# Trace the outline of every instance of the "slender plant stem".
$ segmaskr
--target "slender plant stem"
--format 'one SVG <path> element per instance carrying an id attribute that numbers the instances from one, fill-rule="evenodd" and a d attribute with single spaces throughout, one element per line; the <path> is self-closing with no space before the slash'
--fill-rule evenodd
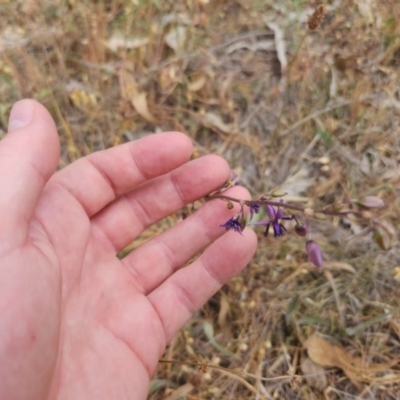
<path id="1" fill-rule="evenodd" d="M 304 207 L 287 203 L 279 202 L 267 199 L 249 200 L 238 199 L 230 196 L 225 195 L 218 193 L 208 195 L 205 200 L 219 199 L 240 204 L 241 206 L 246 205 L 246 206 L 255 205 L 269 205 L 298 211 L 303 213 L 307 213 L 307 209 L 311 214 L 321 214 L 333 216 L 347 216 L 351 214 L 357 217 L 365 218 L 362 212 L 353 210 L 337 211 L 339 210 L 332 210 L 328 208 L 321 209 L 311 210 Z M 340 203 L 343 204 L 348 204 L 346 203 Z"/>

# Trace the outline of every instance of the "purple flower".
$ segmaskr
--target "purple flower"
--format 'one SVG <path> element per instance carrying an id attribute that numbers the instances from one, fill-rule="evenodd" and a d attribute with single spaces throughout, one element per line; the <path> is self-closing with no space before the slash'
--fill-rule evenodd
<path id="1" fill-rule="evenodd" d="M 248 207 L 249 207 L 250 215 L 250 220 L 252 220 L 252 219 L 254 215 L 254 214 L 258 214 L 260 209 L 260 205 L 256 204 L 249 204 Z"/>
<path id="2" fill-rule="evenodd" d="M 232 230 L 241 234 L 245 227 L 245 225 L 241 220 L 241 216 L 242 215 L 238 214 L 229 219 L 226 223 L 218 225 L 221 227 L 224 227 L 227 231 Z"/>
<path id="3" fill-rule="evenodd" d="M 237 174 L 232 170 L 231 171 L 231 176 L 230 180 L 231 186 L 235 186 L 240 185 L 240 182 Z"/>
<path id="4" fill-rule="evenodd" d="M 321 269 L 323 265 L 323 259 L 321 250 L 319 246 L 316 242 L 312 240 L 308 240 L 306 243 L 306 250 L 308 257 L 309 261 L 315 265 L 318 269 Z"/>
<path id="5" fill-rule="evenodd" d="M 264 237 L 268 237 L 269 231 L 270 226 L 272 225 L 274 233 L 274 237 L 279 237 L 284 235 L 286 231 L 285 227 L 283 225 L 279 220 L 292 220 L 295 216 L 284 216 L 282 211 L 279 207 L 275 208 L 274 206 L 270 205 L 266 205 L 266 212 L 270 220 L 264 221 L 251 223 L 248 225 L 256 225 L 260 226 L 263 225 L 267 227 L 264 233 Z M 283 200 L 279 201 L 283 203 Z"/>
<path id="6" fill-rule="evenodd" d="M 240 182 L 237 174 L 232 170 L 231 171 L 230 177 L 229 179 L 222 187 L 218 189 L 215 193 L 221 193 L 232 187 L 240 185 Z"/>

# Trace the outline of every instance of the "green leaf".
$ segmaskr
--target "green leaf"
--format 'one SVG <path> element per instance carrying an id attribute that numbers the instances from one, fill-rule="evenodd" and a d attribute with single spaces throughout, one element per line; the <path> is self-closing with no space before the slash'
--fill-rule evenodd
<path id="1" fill-rule="evenodd" d="M 160 379 L 153 379 L 155 380 L 151 380 L 148 394 L 150 395 L 156 391 L 161 388 L 168 387 L 176 387 L 176 385 L 172 382 L 168 380 Z"/>
<path id="2" fill-rule="evenodd" d="M 330 148 L 333 146 L 334 140 L 333 136 L 326 130 L 320 128 L 316 128 L 316 133 L 325 146 L 325 147 Z"/>
<path id="3" fill-rule="evenodd" d="M 347 335 L 352 336 L 360 332 L 363 332 L 375 324 L 390 321 L 396 314 L 400 312 L 400 307 L 396 307 L 386 313 L 376 316 L 365 322 L 361 323 L 358 325 L 354 327 L 346 328 L 346 331 Z"/>
<path id="4" fill-rule="evenodd" d="M 305 317 L 298 319 L 297 322 L 300 325 L 321 325 L 328 326 L 331 324 L 326 319 L 316 316 L 305 316 Z"/>
<path id="5" fill-rule="evenodd" d="M 207 322 L 203 322 L 203 331 L 209 341 L 210 344 L 219 351 L 224 354 L 235 359 L 237 359 L 240 357 L 235 354 L 231 352 L 216 341 L 214 337 L 214 329 L 211 323 Z"/>
<path id="6" fill-rule="evenodd" d="M 211 323 L 207 322 L 204 322 L 203 327 L 204 334 L 205 334 L 208 340 L 213 340 L 214 338 L 214 329 Z"/>
<path id="7" fill-rule="evenodd" d="M 152 0 L 153 5 L 160 11 L 161 11 L 161 4 L 159 0 Z"/>

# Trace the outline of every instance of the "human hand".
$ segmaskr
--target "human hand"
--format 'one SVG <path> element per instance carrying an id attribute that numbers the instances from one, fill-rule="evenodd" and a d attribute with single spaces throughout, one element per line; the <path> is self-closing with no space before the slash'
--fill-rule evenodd
<path id="1" fill-rule="evenodd" d="M 149 381 L 167 344 L 195 311 L 227 281 L 247 264 L 256 249 L 256 238 L 253 231 L 246 229 L 241 236 L 234 232 L 227 232 L 217 225 L 236 211 L 227 209 L 224 202 L 216 200 L 208 202 L 194 214 L 120 260 L 115 255 L 139 235 L 145 228 L 220 187 L 229 177 L 229 168 L 224 160 L 216 156 L 206 156 L 187 163 L 192 151 L 190 139 L 179 133 L 158 134 L 87 156 L 54 174 L 59 158 L 59 142 L 54 122 L 44 107 L 32 100 L 23 100 L 14 106 L 10 119 L 10 131 L 0 143 L 0 398 L 9 400 L 24 399 L 146 399 Z M 248 198 L 248 193 L 242 187 L 233 187 L 228 193 L 237 197 Z M 187 267 L 178 269 L 206 247 L 202 255 Z"/>

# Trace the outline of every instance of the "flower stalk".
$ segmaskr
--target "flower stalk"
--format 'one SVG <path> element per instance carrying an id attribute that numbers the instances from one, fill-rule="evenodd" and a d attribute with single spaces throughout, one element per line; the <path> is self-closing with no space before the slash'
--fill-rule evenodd
<path id="1" fill-rule="evenodd" d="M 265 227 L 264 236 L 268 238 L 271 227 L 276 239 L 288 233 L 282 222 L 291 220 L 295 221 L 294 233 L 306 239 L 305 248 L 309 261 L 321 270 L 323 266 L 323 256 L 319 245 L 309 237 L 309 231 L 307 224 L 308 218 L 323 219 L 327 216 L 341 216 L 370 226 L 367 232 L 373 232 L 375 240 L 382 249 L 387 249 L 395 232 L 385 221 L 378 221 L 372 218 L 371 209 L 377 209 L 384 206 L 383 200 L 375 196 L 365 196 L 359 199 L 353 199 L 346 202 L 342 202 L 329 205 L 321 209 L 312 209 L 293 204 L 285 203 L 282 198 L 286 193 L 278 189 L 274 190 L 270 195 L 264 195 L 256 199 L 246 200 L 236 198 L 223 194 L 227 189 L 238 184 L 238 178 L 236 174 L 232 174 L 231 179 L 220 189 L 207 196 L 206 200 L 218 199 L 227 202 L 227 208 L 232 210 L 234 202 L 240 205 L 240 211 L 220 226 L 228 230 L 232 230 L 241 234 L 247 225 Z M 252 222 L 254 215 L 259 213 L 262 206 L 266 209 L 267 220 Z M 305 219 L 305 223 L 300 222 L 294 212 L 302 214 Z M 249 211 L 249 221 L 246 223 L 245 212 L 245 206 Z"/>

